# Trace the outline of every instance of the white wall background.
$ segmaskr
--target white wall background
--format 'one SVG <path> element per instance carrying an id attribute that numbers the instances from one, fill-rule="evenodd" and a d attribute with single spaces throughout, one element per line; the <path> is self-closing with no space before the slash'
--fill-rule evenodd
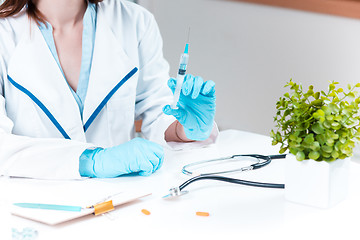
<path id="1" fill-rule="evenodd" d="M 231 128 L 266 134 L 273 128 L 273 117 L 275 113 L 275 103 L 284 91 L 283 85 L 291 78 L 305 86 L 312 84 L 318 89 L 325 89 L 329 80 L 336 80 L 342 84 L 360 82 L 360 20 L 332 16 L 233 1 L 217 0 L 139 0 L 139 3 L 153 12 L 157 20 L 164 39 L 164 53 L 171 66 L 171 74 L 175 76 L 180 54 L 183 50 L 188 27 L 191 26 L 189 72 L 215 81 L 217 85 L 217 111 L 216 120 L 221 129 Z"/>
<path id="2" fill-rule="evenodd" d="M 307 87 L 312 84 L 318 89 L 326 89 L 329 80 L 336 80 L 342 84 L 360 82 L 360 20 L 272 7 L 267 6 L 222 0 L 141 0 L 138 2 L 153 12 L 157 20 L 164 39 L 164 53 L 171 66 L 171 74 L 175 76 L 180 54 L 185 44 L 188 26 L 191 26 L 189 72 L 215 81 L 217 85 L 217 112 L 216 119 L 221 129 L 231 128 L 255 132 L 268 135 L 273 126 L 273 119 L 276 101 L 284 92 L 283 85 L 291 78 Z"/>

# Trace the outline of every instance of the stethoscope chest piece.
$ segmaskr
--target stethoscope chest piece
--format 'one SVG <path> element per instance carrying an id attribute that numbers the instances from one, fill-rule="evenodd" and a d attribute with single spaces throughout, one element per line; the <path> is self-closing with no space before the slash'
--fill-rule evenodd
<path id="1" fill-rule="evenodd" d="M 180 196 L 184 195 L 188 193 L 188 191 L 181 191 L 179 187 L 173 187 L 175 188 L 171 188 L 169 191 L 169 194 L 165 196 L 163 196 L 163 199 L 170 199 Z"/>

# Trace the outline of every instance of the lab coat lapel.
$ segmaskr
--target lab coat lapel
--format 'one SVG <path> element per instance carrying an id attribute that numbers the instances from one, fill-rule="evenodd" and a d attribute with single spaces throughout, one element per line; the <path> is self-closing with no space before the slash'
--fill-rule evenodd
<path id="1" fill-rule="evenodd" d="M 11 79 L 28 91 L 37 98 L 56 120 L 69 136 L 70 138 L 82 141 L 86 138 L 82 128 L 82 123 L 80 114 L 77 103 L 71 93 L 70 89 L 48 47 L 38 27 L 33 21 L 29 21 L 29 25 L 24 28 L 29 30 L 20 41 L 9 63 L 8 74 Z"/>
<path id="2" fill-rule="evenodd" d="M 92 122 L 94 115 L 104 110 L 102 104 L 103 104 L 112 97 L 111 92 L 118 91 L 117 87 L 122 80 L 127 77 L 130 77 L 129 81 L 133 81 L 133 76 L 137 70 L 134 64 L 121 47 L 121 43 L 115 36 L 106 20 L 103 12 L 99 9 L 97 17 L 97 24 L 92 64 L 88 88 L 86 98 L 84 104 L 83 118 L 86 130 Z M 121 86 L 119 91 L 122 90 L 122 86 Z M 130 83 L 127 82 L 123 85 Z"/>

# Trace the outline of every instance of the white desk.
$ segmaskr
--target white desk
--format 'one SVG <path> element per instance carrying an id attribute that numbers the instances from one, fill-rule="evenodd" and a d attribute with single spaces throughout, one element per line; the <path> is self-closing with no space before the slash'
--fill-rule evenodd
<path id="1" fill-rule="evenodd" d="M 165 163 L 161 169 L 150 177 L 122 177 L 115 179 L 90 179 L 82 181 L 44 181 L 24 179 L 14 179 L 0 178 L 0 219 L 1 223 L 0 232 L 0 239 L 9 239 L 11 226 L 20 229 L 27 227 L 31 227 L 39 231 L 39 240 L 94 239 L 142 239 L 149 237 L 156 239 L 277 239 L 359 239 L 360 189 L 360 165 L 356 161 L 351 161 L 350 191 L 347 199 L 334 207 L 329 209 L 319 209 L 290 203 L 284 200 L 284 193 L 282 189 L 269 189 L 250 187 L 214 181 L 200 181 L 192 184 L 187 187 L 190 193 L 175 200 L 167 201 L 160 198 L 167 193 L 169 188 L 179 185 L 189 178 L 181 173 L 182 166 L 190 162 L 235 154 L 255 153 L 262 154 L 277 154 L 277 148 L 272 146 L 270 138 L 265 136 L 239 131 L 229 130 L 220 133 L 219 139 L 216 145 L 206 148 L 189 151 L 173 152 L 167 150 Z M 131 188 L 150 190 L 153 194 L 147 197 L 119 208 L 108 216 L 87 216 L 67 223 L 54 226 L 50 226 L 9 215 L 8 204 L 27 195 L 72 194 L 86 193 L 97 189 L 104 192 L 117 192 Z M 237 174 L 232 176 L 248 180 L 278 183 L 284 183 L 284 160 L 273 160 L 271 164 L 262 169 Z M 210 212 L 210 217 L 201 217 L 194 215 L 198 211 Z M 152 215 L 146 216 L 140 212 L 144 208 L 150 211 Z"/>

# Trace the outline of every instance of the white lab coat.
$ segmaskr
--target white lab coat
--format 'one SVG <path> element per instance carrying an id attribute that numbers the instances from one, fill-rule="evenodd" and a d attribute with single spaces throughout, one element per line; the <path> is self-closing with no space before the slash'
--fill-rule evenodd
<path id="1" fill-rule="evenodd" d="M 106 0 L 98 4 L 97 26 L 91 71 L 86 99 L 84 103 L 83 118 L 81 118 L 77 104 L 36 23 L 28 19 L 27 15 L 23 12 L 16 17 L 0 20 L 0 175 L 53 179 L 79 179 L 79 156 L 88 147 L 108 147 L 124 143 L 134 137 L 134 119 L 143 118 L 142 132 L 146 138 L 161 144 L 166 144 L 164 140 L 164 132 L 175 119 L 162 113 L 163 106 L 171 102 L 173 96 L 167 86 L 169 67 L 162 54 L 162 40 L 155 19 L 148 11 L 137 5 L 126 1 Z M 131 77 L 120 88 L 116 87 L 122 79 L 130 73 Z"/>

